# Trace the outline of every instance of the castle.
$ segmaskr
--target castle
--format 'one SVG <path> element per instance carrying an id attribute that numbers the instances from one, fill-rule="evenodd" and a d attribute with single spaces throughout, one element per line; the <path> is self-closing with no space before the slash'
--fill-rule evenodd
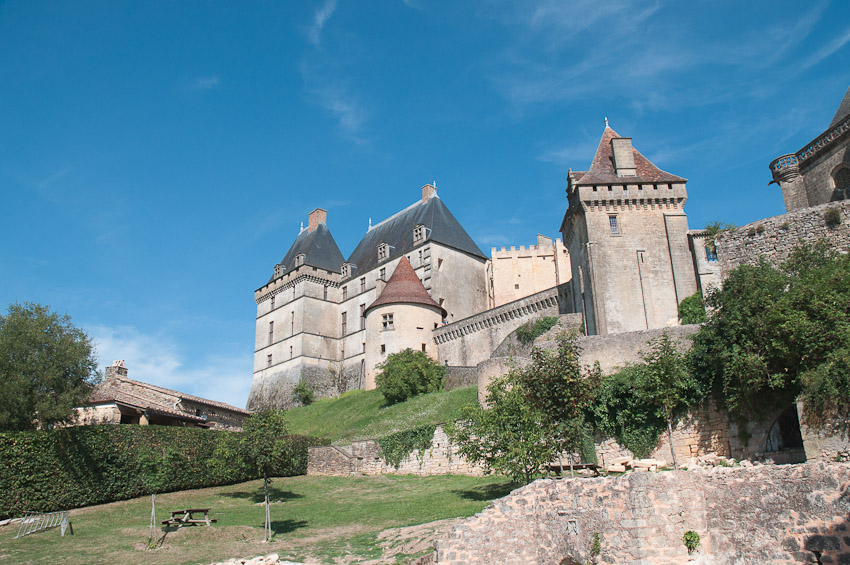
<path id="1" fill-rule="evenodd" d="M 564 243 L 539 235 L 537 245 L 492 249 L 489 259 L 477 246 L 438 195 L 434 184 L 423 185 L 420 200 L 370 228 L 346 260 L 328 229 L 327 212 L 317 207 L 265 284 L 254 292 L 257 314 L 253 379 L 247 409 L 254 410 L 294 405 L 293 389 L 302 381 L 321 397 L 352 389 L 373 389 L 380 364 L 391 354 L 409 348 L 422 351 L 458 374 L 473 368 L 479 377 L 488 371 L 504 371 L 504 363 L 490 363 L 517 327 L 545 315 L 572 316 L 568 324 L 583 326 L 586 335 L 615 335 L 678 325 L 678 306 L 685 298 L 718 283 L 734 252 L 721 261 L 703 230 L 689 230 L 684 207 L 687 200 L 686 179 L 659 169 L 607 123 L 589 169 L 567 172 L 568 206 L 560 228 Z M 770 167 L 781 187 L 788 212 L 847 198 L 850 186 L 850 88 L 827 130 L 800 151 L 775 160 Z"/>

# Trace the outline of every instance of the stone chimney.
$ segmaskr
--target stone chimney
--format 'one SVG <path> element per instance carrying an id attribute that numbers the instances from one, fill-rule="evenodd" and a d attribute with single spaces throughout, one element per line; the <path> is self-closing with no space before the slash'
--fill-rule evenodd
<path id="1" fill-rule="evenodd" d="M 317 208 L 311 212 L 308 217 L 308 232 L 312 232 L 315 231 L 319 224 L 327 224 L 327 211 L 321 208 Z"/>
<path id="2" fill-rule="evenodd" d="M 436 195 L 436 186 L 432 184 L 427 184 L 422 187 L 422 202 L 426 202 Z"/>
<path id="3" fill-rule="evenodd" d="M 614 166 L 618 177 L 625 177 L 636 176 L 636 165 L 635 165 L 631 138 L 613 138 L 611 141 L 613 152 Z"/>
<path id="4" fill-rule="evenodd" d="M 108 379 L 116 377 L 121 377 L 128 378 L 128 370 L 124 364 L 124 360 L 115 360 L 112 366 L 105 368 L 105 378 Z"/>

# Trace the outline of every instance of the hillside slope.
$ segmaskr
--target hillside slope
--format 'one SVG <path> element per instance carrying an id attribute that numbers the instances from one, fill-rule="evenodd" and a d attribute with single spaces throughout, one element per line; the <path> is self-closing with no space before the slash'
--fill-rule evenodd
<path id="1" fill-rule="evenodd" d="M 421 395 L 402 403 L 386 406 L 383 395 L 377 390 L 348 392 L 338 399 L 321 399 L 308 406 L 294 408 L 287 411 L 286 416 L 290 433 L 326 438 L 338 445 L 347 444 L 352 441 L 377 438 L 391 433 L 424 425 L 441 423 L 457 419 L 463 406 L 477 402 L 477 387 L 469 387 Z"/>

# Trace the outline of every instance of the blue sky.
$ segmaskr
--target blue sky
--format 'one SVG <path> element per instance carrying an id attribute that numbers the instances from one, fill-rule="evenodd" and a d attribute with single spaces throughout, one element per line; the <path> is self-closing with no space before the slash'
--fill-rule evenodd
<path id="1" fill-rule="evenodd" d="M 784 212 L 781 197 L 766 168 L 774 157 L 797 150 L 827 127 L 850 81 L 850 3 L 843 1 L 590 1 L 460 2 L 323 0 L 290 2 L 48 2 L 0 1 L 0 304 L 33 300 L 68 314 L 97 340 L 102 366 L 123 357 L 133 377 L 244 407 L 251 379 L 255 314 L 252 291 L 266 281 L 315 206 L 327 208 L 329 226 L 345 256 L 369 226 L 417 200 L 422 183 L 436 180 L 439 194 L 481 248 L 534 243 L 537 232 L 555 236 L 566 207 L 565 178 L 568 167 L 583 171 L 590 163 L 607 115 L 613 128 L 663 169 L 688 178 L 690 227 L 716 220 L 740 224 Z"/>

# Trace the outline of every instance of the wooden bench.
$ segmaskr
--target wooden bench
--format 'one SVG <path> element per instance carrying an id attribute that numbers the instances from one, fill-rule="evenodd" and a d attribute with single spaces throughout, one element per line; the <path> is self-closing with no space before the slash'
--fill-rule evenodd
<path id="1" fill-rule="evenodd" d="M 175 525 L 178 527 L 189 524 L 205 524 L 209 526 L 218 520 L 209 518 L 209 508 L 198 508 L 194 509 L 188 509 L 173 511 L 171 511 L 171 518 L 167 520 L 162 521 L 162 525 Z M 203 518 L 196 518 L 195 514 L 203 514 Z"/>
<path id="2" fill-rule="evenodd" d="M 595 464 L 573 464 L 572 468 L 574 471 L 583 470 L 591 470 L 594 474 L 594 476 L 600 476 L 599 466 Z M 561 469 L 561 465 L 557 464 L 547 464 L 547 470 L 551 473 L 560 473 Z M 566 474 L 570 469 L 569 463 L 563 465 L 563 470 Z"/>

